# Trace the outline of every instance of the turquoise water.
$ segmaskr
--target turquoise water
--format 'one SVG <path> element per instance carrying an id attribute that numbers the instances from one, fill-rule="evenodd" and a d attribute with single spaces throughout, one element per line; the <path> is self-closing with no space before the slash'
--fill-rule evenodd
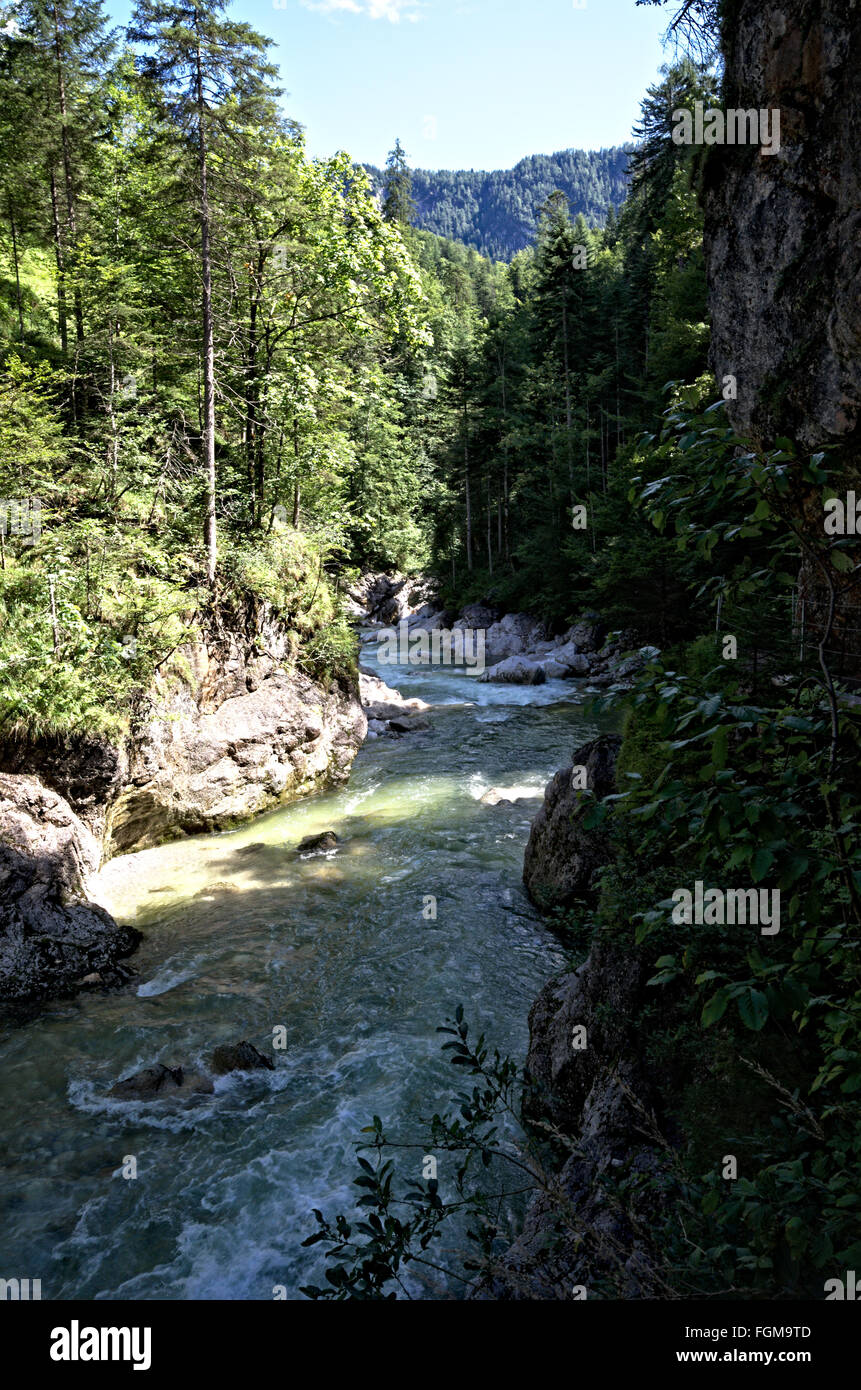
<path id="1" fill-rule="evenodd" d="M 195 838 L 114 860 L 98 876 L 98 897 L 117 915 L 145 932 L 130 992 L 57 1004 L 0 1040 L 0 1276 L 41 1278 L 43 1298 L 270 1299 L 277 1284 L 297 1298 L 300 1284 L 322 1281 L 319 1247 L 302 1250 L 301 1241 L 316 1228 L 310 1209 L 348 1210 L 353 1202 L 354 1141 L 375 1112 L 398 1138 L 420 1139 L 420 1118 L 443 1106 L 458 1078 L 442 1057 L 436 1029 L 461 1001 L 469 1019 L 500 1047 L 522 1059 L 527 1041 L 527 1011 L 539 988 L 563 963 L 559 945 L 530 908 L 521 884 L 523 847 L 546 780 L 596 728 L 584 717 L 572 682 L 530 688 L 493 686 L 446 669 L 381 667 L 387 683 L 433 704 L 431 732 L 364 744 L 347 787 L 293 804 L 228 834 Z M 222 1078 L 211 1096 L 128 1105 L 105 1097 L 118 1078 L 158 1061 L 173 1065 L 203 1060 L 217 1044 L 244 1038 L 274 1056 L 276 1071 Z M 342 844 L 331 854 L 299 858 L 294 848 L 303 835 L 334 829 Z M 521 787 L 531 798 L 490 808 L 478 800 L 491 785 Z M 437 920 L 421 915 L 426 894 L 437 898 Z M 286 1029 L 286 1048 L 272 1052 L 273 1028 Z M 120 1175 L 129 1155 L 138 1162 L 135 1180 Z M 426 1297 L 459 1296 L 428 1284 Z"/>

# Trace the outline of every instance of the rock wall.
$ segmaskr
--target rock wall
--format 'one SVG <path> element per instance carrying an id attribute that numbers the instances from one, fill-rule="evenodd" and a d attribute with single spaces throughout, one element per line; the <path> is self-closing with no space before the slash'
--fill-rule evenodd
<path id="1" fill-rule="evenodd" d="M 649 1079 L 639 1060 L 634 1032 L 645 989 L 646 957 L 628 944 L 598 938 L 582 965 L 549 981 L 537 998 L 529 1014 L 530 1039 L 522 1107 L 524 1123 L 548 1143 L 548 1155 L 538 1193 L 528 1209 L 521 1235 L 471 1293 L 478 1300 L 570 1301 L 579 1286 L 588 1297 L 660 1297 L 658 1263 L 648 1233 L 666 1184 L 665 1152 L 653 1118 Z M 532 900 L 544 910 L 585 901 L 594 894 L 594 875 L 613 853 L 605 833 L 582 826 L 584 808 L 615 791 L 615 766 L 622 738 L 602 734 L 574 752 L 572 765 L 560 770 L 546 787 L 544 802 L 534 820 L 525 856 L 523 877 Z M 611 1193 L 602 1178 L 621 1171 L 636 1178 L 624 1203 Z M 572 766 L 586 767 L 589 796 L 572 783 Z M 575 1043 L 575 1028 L 586 1030 Z"/>
<path id="2" fill-rule="evenodd" d="M 203 643 L 183 652 L 194 678 L 177 682 L 171 671 L 155 683 L 150 717 L 136 731 L 127 780 L 107 814 L 106 853 L 114 854 L 151 846 L 180 835 L 223 829 L 323 786 L 347 781 L 351 765 L 367 731 L 367 720 L 356 697 L 337 688 L 326 690 L 299 672 L 276 668 L 261 677 L 258 662 L 236 664 L 230 687 L 220 680 L 217 694 L 206 696 L 213 656 Z"/>
<path id="3" fill-rule="evenodd" d="M 87 881 L 100 865 L 100 844 L 64 799 L 33 776 L 0 774 L 0 1002 L 18 1004 L 71 994 L 83 983 L 118 984 L 129 975 L 120 963 L 138 946 L 140 933 L 116 924 L 107 912 L 88 901 Z"/>
<path id="4" fill-rule="evenodd" d="M 727 108 L 779 108 L 781 149 L 766 156 L 754 145 L 712 147 L 706 164 L 705 245 L 709 281 L 713 363 L 719 379 L 728 373 L 737 377 L 738 399 L 727 404 L 734 427 L 769 446 L 780 433 L 795 438 L 809 450 L 833 443 L 857 458 L 861 425 L 861 108 L 861 6 L 854 0 L 786 0 L 764 5 L 761 0 L 733 0 L 727 5 L 721 41 L 725 59 L 725 100 Z"/>
<path id="5" fill-rule="evenodd" d="M 0 746 L 0 1000 L 48 998 L 73 992 L 85 974 L 97 974 L 106 985 L 125 977 L 117 962 L 135 948 L 139 935 L 119 926 L 87 897 L 87 879 L 104 858 L 157 844 L 180 835 L 224 829 L 320 787 L 344 782 L 368 728 L 356 690 L 315 682 L 295 668 L 295 639 L 265 605 L 249 605 L 245 612 L 220 615 L 162 664 L 134 717 L 130 737 L 120 744 L 86 737 L 23 739 L 7 738 Z"/>
<path id="6" fill-rule="evenodd" d="M 714 145 L 705 163 L 705 246 L 712 325 L 712 359 L 717 378 L 736 377 L 737 399 L 726 403 L 734 427 L 765 449 L 785 435 L 808 453 L 827 448 L 825 463 L 839 496 L 861 484 L 861 143 L 857 137 L 861 124 L 861 6 L 857 0 L 786 0 L 764 6 L 760 0 L 725 0 L 721 39 L 725 62 L 724 96 L 727 108 L 780 111 L 780 152 L 765 156 L 757 145 Z M 834 566 L 825 544 L 821 491 L 793 478 L 794 514 L 820 554 L 818 562 L 806 553 L 801 565 L 799 586 L 808 643 L 824 646 L 832 675 L 861 682 L 861 587 L 857 574 Z"/>
<path id="7" fill-rule="evenodd" d="M 568 907 L 593 895 L 595 873 L 607 859 L 609 851 L 605 836 L 582 827 L 583 813 L 593 802 L 615 791 L 615 762 L 622 741 L 618 735 L 603 735 L 574 751 L 572 764 L 556 773 L 545 789 L 544 803 L 533 821 L 524 856 L 523 879 L 530 898 L 543 912 L 555 907 Z M 575 786 L 573 766 L 585 767 L 588 792 Z"/>
<path id="8" fill-rule="evenodd" d="M 480 1281 L 472 1296 L 480 1300 L 570 1301 L 578 1285 L 590 1296 L 636 1298 L 660 1296 L 657 1262 L 647 1234 L 665 1183 L 664 1158 L 659 1138 L 652 1132 L 652 1102 L 648 1082 L 631 1045 L 632 1022 L 640 1005 L 647 973 L 642 956 L 599 942 L 579 969 L 558 977 L 546 985 L 530 1010 L 530 1045 L 527 1061 L 523 1116 L 528 1125 L 553 1126 L 564 1137 L 558 1169 L 550 1173 L 528 1211 L 521 1234 L 489 1274 Z M 639 1177 L 644 1187 L 633 1186 L 624 1205 L 610 1193 L 601 1178 L 620 1170 Z M 585 1047 L 573 1047 L 573 1028 L 585 1028 Z"/>

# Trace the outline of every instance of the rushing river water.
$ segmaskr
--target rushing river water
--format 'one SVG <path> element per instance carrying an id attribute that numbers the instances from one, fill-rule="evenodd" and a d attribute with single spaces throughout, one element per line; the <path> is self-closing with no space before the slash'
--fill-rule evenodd
<path id="1" fill-rule="evenodd" d="M 346 787 L 298 802 L 230 833 L 190 839 L 114 860 L 98 876 L 100 901 L 144 932 L 131 992 L 50 1005 L 35 1021 L 7 1032 L 0 1044 L 0 1277 L 42 1278 L 42 1298 L 270 1299 L 277 1284 L 297 1298 L 300 1284 L 322 1282 L 319 1247 L 302 1250 L 301 1241 L 316 1228 L 310 1208 L 332 1212 L 353 1206 L 354 1141 L 375 1112 L 398 1137 L 420 1138 L 419 1119 L 443 1105 L 460 1076 L 443 1060 L 436 1028 L 459 1002 L 492 1043 L 522 1059 L 527 1043 L 527 1011 L 539 987 L 563 963 L 559 947 L 529 906 L 521 884 L 523 847 L 546 780 L 596 728 L 582 715 L 574 683 L 550 682 L 542 687 L 494 686 L 442 668 L 386 667 L 379 671 L 389 683 L 432 704 L 432 731 L 365 743 Z M 172 1066 L 203 1060 L 218 1043 L 247 1039 L 269 1054 L 277 1026 L 286 1028 L 286 1049 L 273 1052 L 276 1071 L 223 1077 L 211 1096 L 130 1104 L 105 1098 L 115 1081 L 158 1060 Z M 303 835 L 334 829 L 342 843 L 335 852 L 300 858 L 294 849 Z M 535 797 L 490 807 L 478 799 L 491 785 L 527 787 Z M 437 920 L 421 915 L 426 894 L 437 897 Z M 137 1158 L 137 1178 L 121 1176 L 126 1155 Z"/>

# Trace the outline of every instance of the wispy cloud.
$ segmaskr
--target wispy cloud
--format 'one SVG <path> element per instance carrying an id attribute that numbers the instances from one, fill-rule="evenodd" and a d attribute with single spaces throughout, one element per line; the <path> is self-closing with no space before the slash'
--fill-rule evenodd
<path id="1" fill-rule="evenodd" d="M 416 23 L 419 18 L 418 12 L 421 7 L 419 0 L 302 0 L 302 4 L 308 9 L 325 14 L 347 13 L 363 15 L 373 20 L 384 19 L 397 24 L 403 20 Z"/>

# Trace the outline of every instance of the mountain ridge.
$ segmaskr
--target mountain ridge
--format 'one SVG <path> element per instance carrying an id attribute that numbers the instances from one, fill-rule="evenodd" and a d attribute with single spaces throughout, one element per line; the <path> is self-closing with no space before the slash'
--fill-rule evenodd
<path id="1" fill-rule="evenodd" d="M 627 195 L 629 158 L 633 144 L 592 150 L 566 149 L 547 154 L 526 155 L 510 169 L 488 170 L 411 169 L 412 194 L 416 207 L 415 225 L 449 239 L 457 240 L 496 260 L 507 260 L 534 240 L 541 205 L 558 188 L 567 195 L 573 216 L 582 213 L 590 223 L 602 223 L 611 204 L 617 210 Z M 375 165 L 364 164 L 376 193 L 383 188 L 386 173 Z"/>

